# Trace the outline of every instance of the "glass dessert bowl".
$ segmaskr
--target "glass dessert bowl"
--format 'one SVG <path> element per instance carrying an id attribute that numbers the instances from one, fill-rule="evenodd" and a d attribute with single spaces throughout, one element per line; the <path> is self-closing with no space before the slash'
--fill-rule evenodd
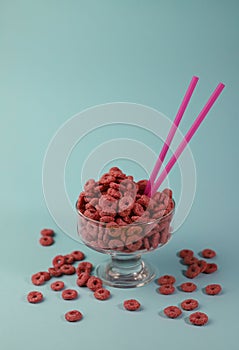
<path id="1" fill-rule="evenodd" d="M 104 283 L 111 286 L 124 288 L 131 287 L 138 287 L 150 282 L 155 276 L 155 269 L 141 259 L 141 254 L 153 251 L 163 246 L 169 241 L 172 232 L 172 228 L 171 224 L 175 208 L 175 203 L 172 197 L 172 191 L 169 189 L 165 189 L 161 192 L 157 192 L 150 196 L 145 195 L 147 180 L 141 180 L 136 182 L 132 176 L 128 176 L 122 172 L 119 168 L 113 167 L 97 181 L 93 179 L 88 180 L 84 186 L 84 191 L 80 193 L 79 197 L 76 204 L 77 214 L 77 232 L 82 242 L 89 247 L 99 252 L 106 254 L 110 257 L 108 261 L 97 266 L 96 271 L 97 275 L 102 279 Z"/>

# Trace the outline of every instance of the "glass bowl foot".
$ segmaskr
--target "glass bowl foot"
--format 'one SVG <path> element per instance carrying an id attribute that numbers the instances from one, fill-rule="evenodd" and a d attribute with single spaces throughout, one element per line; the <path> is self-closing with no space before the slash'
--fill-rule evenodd
<path id="1" fill-rule="evenodd" d="M 154 268 L 152 266 L 141 259 L 141 255 L 117 254 L 118 255 L 111 256 L 111 260 L 104 262 L 97 266 L 96 271 L 97 276 L 102 279 L 104 284 L 114 287 L 123 288 L 128 288 L 139 287 L 143 286 L 151 281 L 156 275 Z"/>

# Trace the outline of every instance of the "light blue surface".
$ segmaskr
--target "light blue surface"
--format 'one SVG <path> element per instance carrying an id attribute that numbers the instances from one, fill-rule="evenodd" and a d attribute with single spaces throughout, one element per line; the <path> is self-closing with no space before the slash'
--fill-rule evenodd
<path id="1" fill-rule="evenodd" d="M 234 350 L 238 348 L 238 248 L 238 152 L 238 42 L 238 1 L 101 1 L 53 1 L 1 0 L 0 5 L 0 47 L 1 183 L 0 308 L 0 348 L 5 350 L 55 348 L 61 350 L 68 348 L 141 349 L 148 347 L 178 349 L 188 348 L 200 350 L 203 342 L 209 348 Z M 178 320 L 166 320 L 160 313 L 166 305 L 177 304 L 188 296 L 178 291 L 172 296 L 162 296 L 156 293 L 156 283 L 134 290 L 111 289 L 113 298 L 103 303 L 96 301 L 88 290 L 82 290 L 77 301 L 62 301 L 59 294 L 50 291 L 49 283 L 41 287 L 47 300 L 39 305 L 32 305 L 26 302 L 26 294 L 33 289 L 30 280 L 31 274 L 48 267 L 53 256 L 59 253 L 66 253 L 78 248 L 78 244 L 58 230 L 45 205 L 41 184 L 42 161 L 48 144 L 54 133 L 69 117 L 90 106 L 115 101 L 129 101 L 154 107 L 173 119 L 189 80 L 193 74 L 200 76 L 200 82 L 181 128 L 184 133 L 193 119 L 219 81 L 226 83 L 225 90 L 191 145 L 197 167 L 197 192 L 192 210 L 184 225 L 175 235 L 169 245 L 147 257 L 159 270 L 159 274 L 169 273 L 175 275 L 178 285 L 184 280 L 176 252 L 185 247 L 199 251 L 205 247 L 213 247 L 218 253 L 219 271 L 211 276 L 200 276 L 197 280 L 199 289 L 194 295 L 201 303 L 200 309 L 209 315 L 210 321 L 206 327 L 199 328 L 188 325 L 183 318 Z M 46 249 L 38 245 L 39 231 L 42 227 L 53 227 L 57 232 L 54 245 Z M 200 289 L 210 281 L 222 283 L 224 289 L 220 296 L 210 297 L 203 294 Z M 139 299 L 144 309 L 136 313 L 124 312 L 121 301 L 131 297 Z M 75 325 L 64 321 L 64 313 L 71 308 L 80 308 L 85 318 Z M 83 247 L 88 259 L 96 264 L 104 260 L 104 256 Z M 74 286 L 74 277 L 65 277 L 66 286 Z M 73 198 L 69 171 L 66 185 Z"/>

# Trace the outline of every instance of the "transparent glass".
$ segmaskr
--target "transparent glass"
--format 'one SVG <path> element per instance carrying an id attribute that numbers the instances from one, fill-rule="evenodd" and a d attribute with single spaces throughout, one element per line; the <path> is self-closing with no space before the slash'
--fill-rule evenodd
<path id="1" fill-rule="evenodd" d="M 103 280 L 104 284 L 119 288 L 140 287 L 150 282 L 156 276 L 154 267 L 144 261 L 140 256 L 144 253 L 148 253 L 165 245 L 171 239 L 172 228 L 171 224 L 175 208 L 175 204 L 173 209 L 161 218 L 147 221 L 148 219 L 141 216 L 140 221 L 123 226 L 119 226 L 108 223 L 101 222 L 93 220 L 85 216 L 77 209 L 78 217 L 77 230 L 80 237 L 84 244 L 97 251 L 109 255 L 110 259 L 104 263 L 97 266 L 96 271 L 97 275 Z"/>

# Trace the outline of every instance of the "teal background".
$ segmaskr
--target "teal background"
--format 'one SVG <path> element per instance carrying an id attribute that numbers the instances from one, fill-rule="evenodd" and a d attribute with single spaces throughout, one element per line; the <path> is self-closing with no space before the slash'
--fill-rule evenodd
<path id="1" fill-rule="evenodd" d="M 238 69 L 239 54 L 238 43 L 238 26 L 239 4 L 237 0 L 126 1 L 0 0 L 0 56 L 1 188 L 0 303 L 0 347 L 5 350 L 30 349 L 102 348 L 106 349 L 160 347 L 170 349 L 201 348 L 202 343 L 211 348 L 234 350 L 238 348 L 238 260 L 237 256 L 239 240 L 237 223 L 238 205 Z M 219 271 L 212 276 L 202 276 L 197 279 L 198 290 L 193 296 L 201 302 L 201 310 L 208 314 L 211 322 L 204 328 L 189 326 L 184 319 L 168 320 L 161 316 L 162 309 L 167 305 L 180 303 L 186 296 L 178 291 L 169 297 L 158 295 L 156 283 L 134 290 L 112 290 L 112 299 L 102 303 L 96 301 L 88 290 L 80 291 L 80 299 L 67 303 L 50 290 L 49 283 L 41 288 L 47 299 L 41 305 L 30 305 L 26 300 L 26 294 L 33 289 L 30 280 L 31 274 L 48 267 L 53 256 L 59 253 L 66 253 L 78 248 L 78 244 L 60 231 L 52 219 L 45 204 L 41 184 L 42 163 L 47 146 L 57 129 L 70 117 L 88 107 L 114 101 L 126 101 L 144 104 L 157 109 L 173 119 L 189 80 L 194 73 L 201 78 L 192 103 L 187 110 L 188 122 L 183 121 L 181 131 L 186 132 L 190 123 L 220 80 L 227 85 L 222 95 L 191 145 L 197 167 L 197 191 L 193 207 L 187 220 L 168 246 L 148 256 L 148 260 L 157 265 L 160 274 L 170 273 L 176 275 L 178 285 L 184 280 L 175 252 L 186 247 L 199 251 L 206 247 L 213 247 L 218 253 Z M 38 245 L 39 229 L 50 226 L 56 230 L 56 243 L 47 249 Z M 222 283 L 224 290 L 220 296 L 210 297 L 203 294 L 200 289 L 210 281 Z M 133 297 L 139 299 L 144 307 L 141 312 L 129 313 L 122 310 L 122 300 Z M 75 324 L 64 322 L 64 313 L 71 308 L 78 308 L 84 313 L 84 320 Z M 89 260 L 96 264 L 104 260 L 104 256 L 83 248 Z M 67 287 L 74 286 L 74 278 L 65 277 Z"/>

